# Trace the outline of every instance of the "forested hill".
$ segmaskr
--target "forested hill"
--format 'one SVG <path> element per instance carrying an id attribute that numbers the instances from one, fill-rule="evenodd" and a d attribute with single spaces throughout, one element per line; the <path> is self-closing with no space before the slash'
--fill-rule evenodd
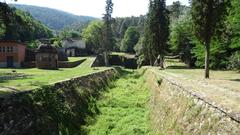
<path id="1" fill-rule="evenodd" d="M 29 13 L 19 10 L 18 9 L 9 7 L 6 3 L 2 3 L 0 2 L 0 40 L 16 40 L 25 42 L 43 38 L 49 38 L 53 36 L 51 30 L 40 22 L 34 19 Z"/>
<path id="2" fill-rule="evenodd" d="M 67 26 L 72 25 L 78 23 L 83 23 L 83 24 L 95 19 L 97 18 L 86 16 L 81 16 L 73 15 L 73 14 L 58 10 L 44 7 L 36 7 L 38 6 L 23 5 L 15 4 L 11 6 L 13 6 L 17 8 L 28 12 L 36 19 L 40 21 L 44 24 L 48 26 L 50 28 L 56 30 L 60 30 L 66 27 Z"/>

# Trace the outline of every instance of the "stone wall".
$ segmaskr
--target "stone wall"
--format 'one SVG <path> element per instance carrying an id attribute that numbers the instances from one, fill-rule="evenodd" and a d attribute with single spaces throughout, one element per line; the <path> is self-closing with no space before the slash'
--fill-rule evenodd
<path id="1" fill-rule="evenodd" d="M 45 135 L 49 134 L 53 135 L 64 134 L 74 134 L 79 133 L 84 134 L 84 128 L 80 126 L 85 124 L 85 119 L 92 116 L 98 112 L 95 105 L 93 101 L 99 97 L 106 86 L 118 75 L 117 70 L 113 69 L 109 69 L 104 71 L 84 76 L 74 78 L 35 90 L 23 92 L 0 99 L 0 135 Z"/>
<path id="2" fill-rule="evenodd" d="M 131 69 L 137 69 L 138 65 L 137 64 L 137 59 L 135 58 L 129 58 L 124 56 L 114 55 L 109 55 L 109 61 L 110 65 L 116 66 L 120 66 Z M 102 55 L 98 55 L 96 58 L 96 59 L 93 64 L 93 67 L 97 67 L 104 66 L 104 59 Z"/>
<path id="3" fill-rule="evenodd" d="M 152 91 L 152 96 L 150 104 L 151 108 L 151 118 L 152 122 L 151 124 L 156 134 L 223 134 L 240 135 L 240 122 L 234 119 L 221 110 L 206 102 L 202 99 L 188 92 L 184 87 L 180 86 L 175 83 L 170 81 L 163 76 L 156 75 L 153 71 L 147 69 L 146 76 L 146 81 L 148 85 Z"/>

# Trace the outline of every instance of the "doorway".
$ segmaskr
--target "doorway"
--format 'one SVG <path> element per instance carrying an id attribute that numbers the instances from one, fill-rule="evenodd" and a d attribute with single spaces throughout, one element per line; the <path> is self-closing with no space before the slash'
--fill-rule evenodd
<path id="1" fill-rule="evenodd" d="M 7 56 L 7 67 L 13 67 L 14 62 L 13 61 L 13 56 Z"/>

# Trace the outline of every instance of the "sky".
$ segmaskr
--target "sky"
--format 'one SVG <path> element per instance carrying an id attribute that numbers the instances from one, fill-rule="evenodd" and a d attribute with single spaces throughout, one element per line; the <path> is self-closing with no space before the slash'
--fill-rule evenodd
<path id="1" fill-rule="evenodd" d="M 102 15 L 105 11 L 105 1 L 107 0 L 18 0 L 17 4 L 23 4 L 39 6 L 43 7 L 47 7 L 61 10 L 77 15 L 84 15 L 96 17 L 102 17 Z M 146 14 L 146 13 L 148 9 L 148 1 L 150 0 L 113 0 L 114 6 L 113 13 L 113 17 L 118 17 L 137 16 L 142 15 Z M 188 5 L 188 0 L 179 0 L 182 4 L 187 5 Z M 173 1 L 178 1 L 176 0 L 166 0 L 168 6 L 169 5 L 173 3 Z M 14 2 L 9 0 L 8 3 L 16 3 Z"/>

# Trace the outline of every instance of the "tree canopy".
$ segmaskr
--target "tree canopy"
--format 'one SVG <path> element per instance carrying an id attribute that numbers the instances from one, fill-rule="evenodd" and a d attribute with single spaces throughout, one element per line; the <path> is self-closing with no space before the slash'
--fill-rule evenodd
<path id="1" fill-rule="evenodd" d="M 226 17 L 227 13 L 227 7 L 229 6 L 230 2 L 230 0 L 217 1 L 215 0 L 201 0 L 203 1 L 196 0 L 192 0 L 192 12 L 191 10 L 193 21 L 193 26 L 195 34 L 195 35 L 202 44 L 205 45 L 205 78 L 209 78 L 209 68 L 210 50 L 210 46 L 212 38 L 215 34 L 217 29 L 217 27 L 222 25 L 225 17 Z"/>
<path id="2" fill-rule="evenodd" d="M 136 28 L 137 27 L 129 27 L 125 33 L 124 37 L 122 41 L 120 50 L 124 52 L 134 53 L 134 47 L 138 42 L 140 35 Z"/>

